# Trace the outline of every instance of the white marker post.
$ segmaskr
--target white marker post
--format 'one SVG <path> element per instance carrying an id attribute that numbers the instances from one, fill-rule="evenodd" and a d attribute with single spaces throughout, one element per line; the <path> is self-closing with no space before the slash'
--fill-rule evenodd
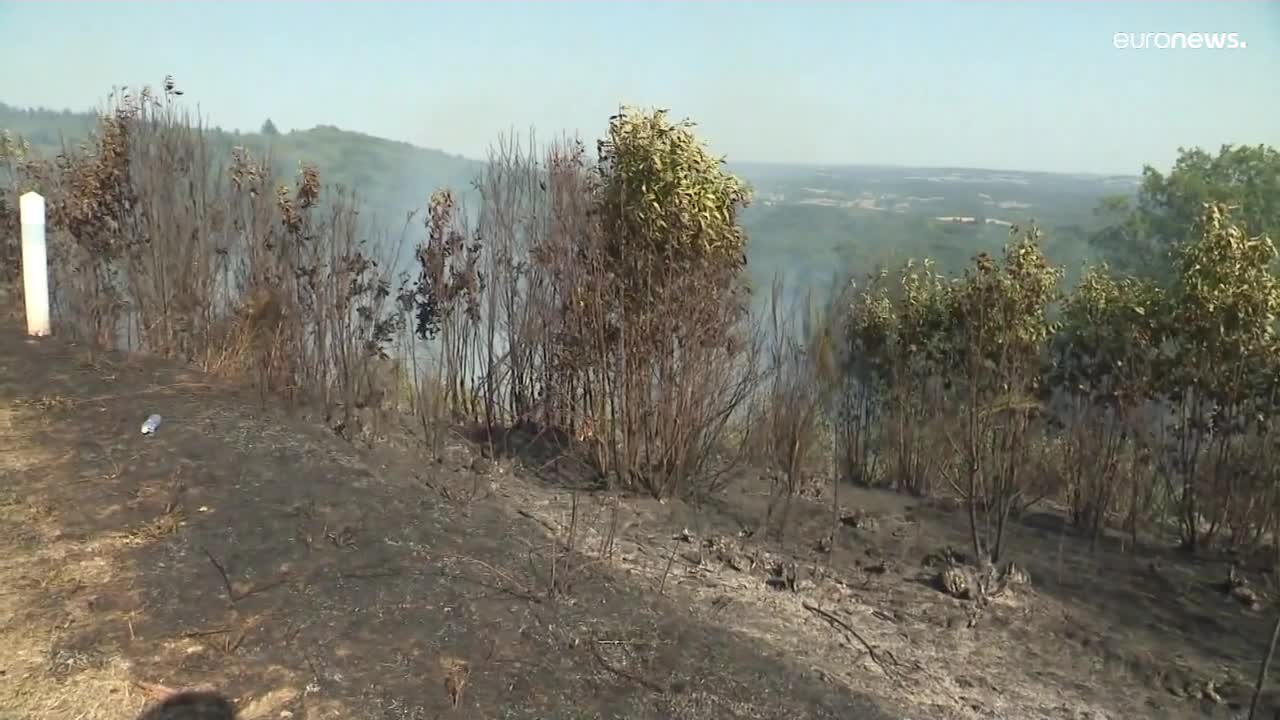
<path id="1" fill-rule="evenodd" d="M 42 196 L 34 192 L 29 192 L 21 196 L 20 203 L 23 281 L 28 334 L 32 336 L 46 336 L 51 335 L 47 259 L 45 201 Z"/>

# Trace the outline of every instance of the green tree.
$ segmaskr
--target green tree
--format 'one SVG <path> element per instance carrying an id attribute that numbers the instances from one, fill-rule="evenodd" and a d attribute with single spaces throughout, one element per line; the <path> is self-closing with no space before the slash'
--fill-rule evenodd
<path id="1" fill-rule="evenodd" d="M 1125 476 L 1126 462 L 1136 450 L 1135 414 L 1153 395 L 1152 374 L 1164 327 L 1165 294 L 1159 285 L 1130 277 L 1117 278 L 1105 266 L 1089 270 L 1063 304 L 1063 328 L 1055 339 L 1054 361 L 1048 389 L 1065 394 L 1068 403 L 1062 423 L 1063 467 L 1073 522 L 1089 533 L 1092 549 L 1104 530 L 1106 519 L 1127 483 L 1129 507 L 1128 528 L 1135 535 L 1142 494 L 1140 478 Z"/>
<path id="2" fill-rule="evenodd" d="M 960 460 L 948 479 L 967 502 L 975 557 L 994 563 L 1000 561 L 1009 517 L 1024 501 L 1033 421 L 1039 412 L 1044 354 L 1056 327 L 1047 318 L 1048 307 L 1057 297 L 1062 270 L 1050 265 L 1042 252 L 1039 231 L 1034 226 L 1024 231 L 1014 226 L 1002 261 L 983 253 L 950 293 L 951 372 L 955 382 L 961 430 L 949 439 Z"/>
<path id="3" fill-rule="evenodd" d="M 898 274 L 879 273 L 853 304 L 848 328 L 850 361 L 847 371 L 864 394 L 875 391 L 871 401 L 884 402 L 882 447 L 881 455 L 886 459 L 888 476 L 896 488 L 919 496 L 930 493 L 939 463 L 936 448 L 930 446 L 942 418 L 950 354 L 952 294 L 957 285 L 935 271 L 935 265 L 929 260 L 919 263 L 908 261 Z"/>
<path id="4" fill-rule="evenodd" d="M 276 126 L 271 119 L 268 118 L 263 124 L 260 131 L 261 134 L 267 137 L 275 137 L 280 134 Z"/>
<path id="5" fill-rule="evenodd" d="M 1216 156 L 1199 148 L 1181 148 L 1173 168 L 1165 175 L 1149 165 L 1144 168 L 1142 183 L 1134 203 L 1123 197 L 1107 198 L 1097 212 L 1112 221 L 1090 239 L 1113 265 L 1124 272 L 1169 276 L 1173 272 L 1170 251 L 1192 240 L 1205 203 L 1212 202 L 1238 207 L 1234 218 L 1248 236 L 1267 235 L 1274 237 L 1280 232 L 1280 151 L 1268 145 L 1244 146 L 1223 145 Z"/>
<path id="6" fill-rule="evenodd" d="M 886 392 L 893 386 L 888 385 L 888 349 L 895 336 L 896 311 L 886 290 L 889 274 L 884 270 L 868 276 L 866 289 L 861 289 L 851 282 L 848 292 L 836 301 L 842 306 L 833 310 L 832 317 L 838 324 L 838 354 L 840 383 L 837 389 L 834 423 L 836 438 L 833 444 L 837 457 L 836 478 L 860 484 L 869 484 L 875 480 L 877 456 L 874 452 L 877 426 L 884 418 L 883 409 Z"/>
<path id="7" fill-rule="evenodd" d="M 591 359 L 581 370 L 591 376 L 582 404 L 595 412 L 594 424 L 609 438 L 614 475 L 659 497 L 685 491 L 700 471 L 734 407 L 744 399 L 747 387 L 738 367 L 748 343 L 742 336 L 747 310 L 745 237 L 737 218 L 750 197 L 749 187 L 723 168 L 723 160 L 710 154 L 694 134 L 692 122 L 670 122 L 664 109 L 648 112 L 625 108 L 611 119 L 607 137 L 599 143 L 592 199 L 600 239 L 593 247 L 576 246 L 571 250 L 587 266 L 584 274 L 596 279 L 569 289 L 571 313 L 594 314 L 596 321 L 570 320 L 572 355 Z"/>
<path id="8" fill-rule="evenodd" d="M 1177 249 L 1167 347 L 1161 379 L 1165 396 L 1175 408 L 1174 435 L 1175 462 L 1171 466 L 1171 485 L 1177 488 L 1183 544 L 1193 552 L 1204 540 L 1211 540 L 1238 488 L 1234 467 L 1244 438 L 1273 409 L 1259 404 L 1266 401 L 1277 351 L 1276 324 L 1280 314 L 1280 283 L 1272 269 L 1277 250 L 1267 235 L 1250 236 L 1225 203 L 1206 203 L 1193 229 L 1195 239 Z"/>

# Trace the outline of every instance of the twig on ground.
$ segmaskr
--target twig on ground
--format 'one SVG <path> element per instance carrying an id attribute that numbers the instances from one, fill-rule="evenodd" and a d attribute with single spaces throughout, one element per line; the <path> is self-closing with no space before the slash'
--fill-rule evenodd
<path id="1" fill-rule="evenodd" d="M 554 534 L 559 532 L 558 528 L 548 521 L 538 517 L 526 510 L 518 508 L 517 513 L 522 516 L 535 521 L 542 525 L 545 529 Z"/>
<path id="2" fill-rule="evenodd" d="M 238 596 L 233 587 L 233 586 L 225 569 L 207 548 L 203 552 L 219 573 L 222 580 L 230 603 L 234 605 L 238 601 Z"/>
<path id="3" fill-rule="evenodd" d="M 255 585 L 244 591 L 238 594 L 239 599 L 243 599 L 248 597 L 280 586 L 286 583 L 290 577 L 290 573 L 284 573 L 281 577 L 267 581 L 259 585 Z"/>
<path id="4" fill-rule="evenodd" d="M 540 602 L 541 598 L 524 585 L 516 580 L 508 574 L 483 561 L 473 557 L 453 554 L 438 555 L 437 559 L 446 560 L 450 559 L 469 562 L 486 570 L 515 588 L 520 597 L 536 602 Z"/>
<path id="5" fill-rule="evenodd" d="M 244 641 L 250 627 L 247 625 L 234 635 L 230 633 L 226 635 L 223 650 L 224 654 L 230 655 L 234 653 Z"/>
<path id="6" fill-rule="evenodd" d="M 661 596 L 665 594 L 665 584 L 676 554 L 676 544 L 677 540 L 673 540 L 667 561 L 667 563 L 660 581 L 659 594 Z"/>
<path id="7" fill-rule="evenodd" d="M 890 668 L 871 644 L 853 628 L 842 620 L 828 612 L 804 600 L 802 605 L 805 609 L 817 615 L 834 627 L 844 632 L 858 641 L 868 653 L 871 658 L 885 673 L 889 677 L 900 683 L 901 681 L 897 673 Z M 893 664 L 897 665 L 896 660 L 892 660 Z"/>
<path id="8" fill-rule="evenodd" d="M 146 696 L 153 700 L 159 701 L 163 701 L 176 694 L 178 691 L 172 688 L 154 683 L 150 683 L 143 681 L 134 681 L 134 685 L 143 691 Z"/>
<path id="9" fill-rule="evenodd" d="M 230 603 L 234 606 L 238 601 L 284 584 L 292 576 L 287 572 L 276 578 L 257 585 L 252 586 L 242 592 L 237 592 L 234 587 L 225 568 L 208 549 L 203 549 L 204 553 L 217 570 L 221 578 Z"/>
<path id="10" fill-rule="evenodd" d="M 601 645 L 611 645 L 634 646 L 651 645 L 654 643 L 647 641 L 615 639 L 596 639 L 595 642 Z"/>
<path id="11" fill-rule="evenodd" d="M 191 631 L 183 633 L 183 637 L 188 638 L 196 638 L 224 634 L 230 632 L 230 628 L 226 627 L 212 629 Z"/>
<path id="12" fill-rule="evenodd" d="M 653 692 L 660 694 L 666 694 L 667 688 L 657 682 L 626 671 L 611 664 L 601 655 L 598 649 L 599 641 L 590 643 L 591 652 L 595 660 L 606 670 L 612 674 L 635 683 Z"/>

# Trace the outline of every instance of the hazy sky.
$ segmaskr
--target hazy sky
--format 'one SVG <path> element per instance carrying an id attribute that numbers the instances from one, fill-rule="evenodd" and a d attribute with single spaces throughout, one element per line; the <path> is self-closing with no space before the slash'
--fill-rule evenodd
<path id="1" fill-rule="evenodd" d="M 134 2 L 0 1 L 0 102 L 79 109 L 98 104 L 114 85 L 157 83 L 169 72 L 216 125 L 256 130 L 268 116 L 283 130 L 330 124 L 476 157 L 505 129 L 536 127 L 544 138 L 566 130 L 597 138 L 619 103 L 665 106 L 696 121 L 712 147 L 732 160 L 951 166 L 1136 173 L 1146 161 L 1165 167 L 1180 145 L 1280 142 L 1280 2 L 999 2 L 799 2 L 540 0 L 493 2 Z M 1117 50 L 1112 37 L 1119 32 L 1239 32 L 1245 50 Z"/>

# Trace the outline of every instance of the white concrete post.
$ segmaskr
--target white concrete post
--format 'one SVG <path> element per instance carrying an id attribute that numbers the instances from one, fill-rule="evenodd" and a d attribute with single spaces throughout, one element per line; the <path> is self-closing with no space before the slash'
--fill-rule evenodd
<path id="1" fill-rule="evenodd" d="M 34 192 L 28 192 L 20 197 L 21 243 L 25 306 L 28 334 L 32 336 L 45 336 L 51 334 L 47 260 L 45 202 L 42 196 Z"/>

